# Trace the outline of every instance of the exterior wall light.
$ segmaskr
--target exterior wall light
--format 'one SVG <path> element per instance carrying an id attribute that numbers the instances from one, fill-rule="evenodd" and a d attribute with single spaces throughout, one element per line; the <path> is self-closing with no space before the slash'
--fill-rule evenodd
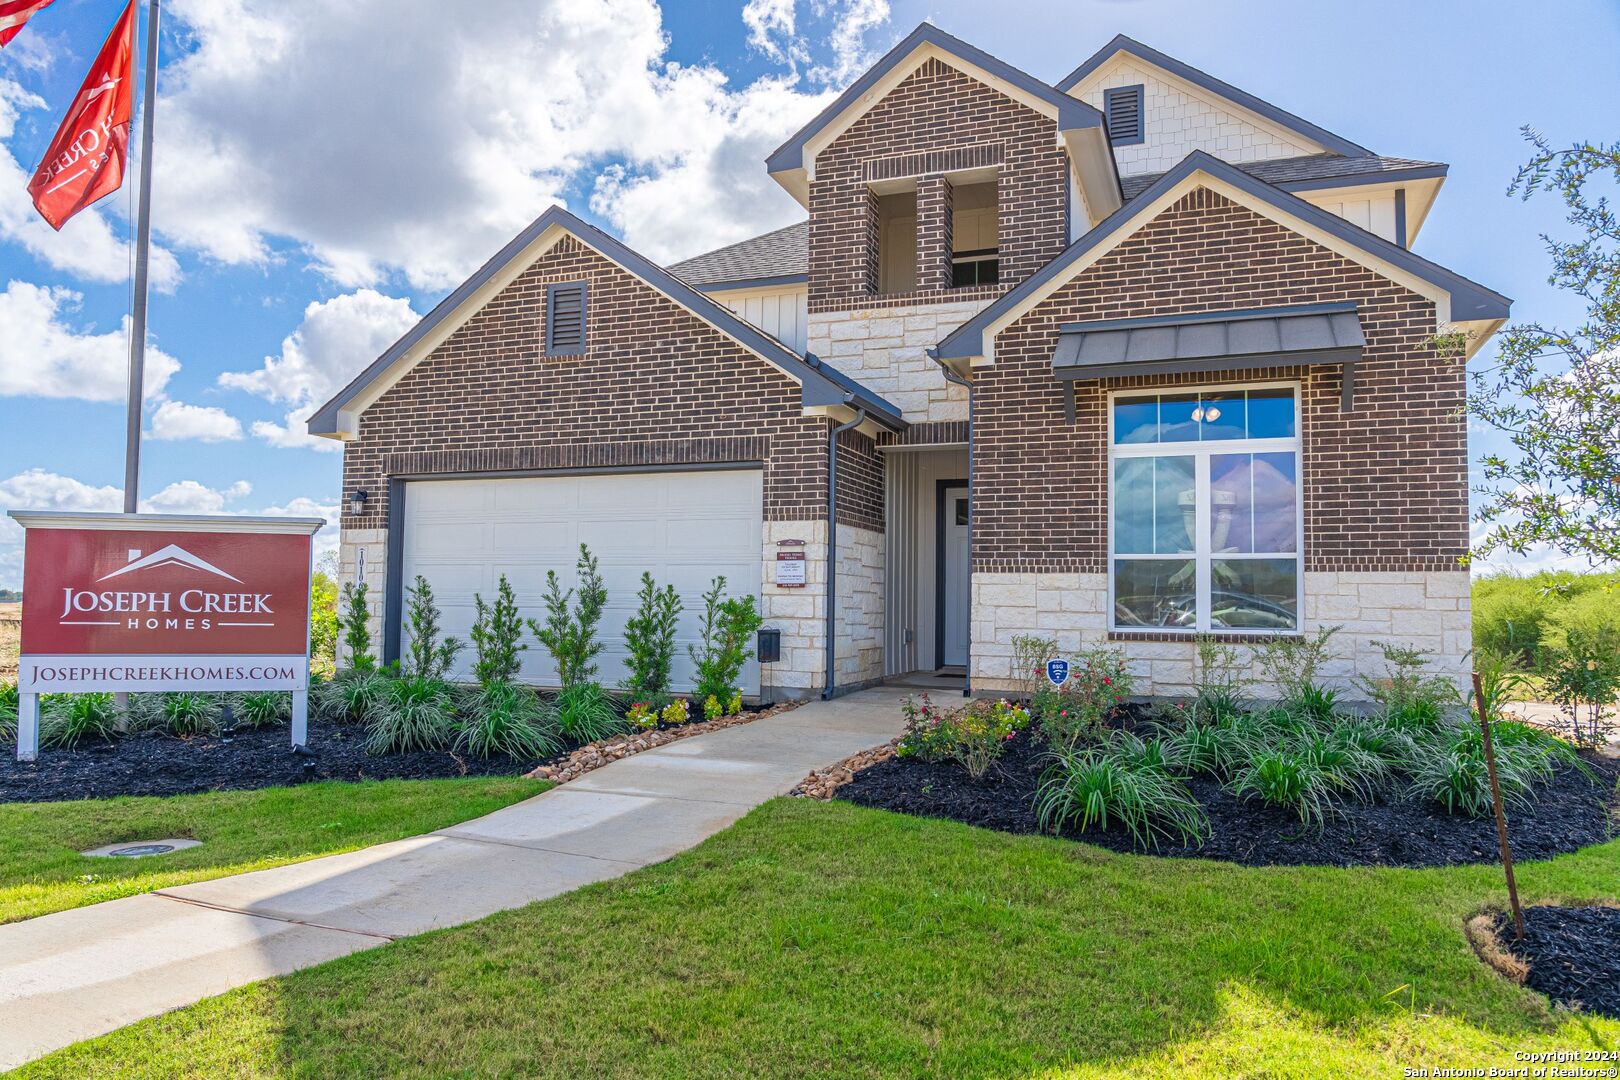
<path id="1" fill-rule="evenodd" d="M 367 491 L 363 489 L 357 489 L 352 494 L 350 498 L 350 504 L 351 514 L 359 516 L 364 514 L 366 506 L 369 496 Z"/>

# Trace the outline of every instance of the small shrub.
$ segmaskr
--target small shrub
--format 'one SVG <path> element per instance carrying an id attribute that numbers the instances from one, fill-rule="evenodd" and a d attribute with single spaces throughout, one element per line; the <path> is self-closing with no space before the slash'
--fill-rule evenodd
<path id="1" fill-rule="evenodd" d="M 1620 629 L 1607 621 L 1591 625 L 1571 625 L 1563 630 L 1562 644 L 1546 649 L 1544 665 L 1548 673 L 1546 687 L 1548 695 L 1559 704 L 1571 723 L 1573 736 L 1577 742 L 1596 745 L 1602 742 L 1604 712 L 1613 708 L 1620 693 Z M 1581 726 L 1583 707 L 1588 721 L 1586 727 Z"/>
<path id="2" fill-rule="evenodd" d="M 694 696 L 706 699 L 713 696 L 723 701 L 739 690 L 737 681 L 747 661 L 749 645 L 762 623 L 754 596 L 725 597 L 726 579 L 718 575 L 712 581 L 710 590 L 703 595 L 704 611 L 700 628 L 700 646 L 688 646 L 689 654 L 696 668 Z"/>
<path id="3" fill-rule="evenodd" d="M 926 694 L 919 699 L 908 698 L 902 706 L 906 729 L 896 748 L 897 755 L 927 761 L 953 760 L 962 765 L 973 779 L 981 779 L 1005 750 L 1007 743 L 1030 722 L 1029 710 L 1004 699 L 996 702 L 975 701 L 957 710 L 944 711 L 933 705 Z"/>
<path id="4" fill-rule="evenodd" d="M 624 729 L 624 722 L 611 699 L 599 685 L 588 681 L 580 681 L 562 689 L 555 702 L 559 726 L 568 738 L 579 745 L 594 742 L 618 733 Z"/>
<path id="5" fill-rule="evenodd" d="M 274 726 L 289 720 L 291 713 L 291 699 L 289 693 L 276 691 L 253 691 L 239 694 L 233 704 L 233 713 L 239 726 L 255 729 Z"/>
<path id="6" fill-rule="evenodd" d="M 675 647 L 674 638 L 679 616 L 684 606 L 672 584 L 659 589 L 650 573 L 643 572 L 636 614 L 627 622 L 625 630 L 628 678 L 624 688 L 633 696 L 647 698 L 657 697 L 668 693 Z"/>
<path id="7" fill-rule="evenodd" d="M 109 693 L 80 693 L 43 696 L 41 702 L 39 742 L 42 747 L 73 748 L 86 739 L 109 740 L 116 734 L 117 714 L 113 695 Z"/>
<path id="8" fill-rule="evenodd" d="M 597 671 L 594 660 L 604 646 L 597 639 L 597 629 L 607 598 L 607 592 L 598 569 L 598 563 L 585 544 L 581 544 L 576 566 L 577 588 L 562 590 L 556 571 L 547 571 L 547 591 L 544 600 L 547 616 L 544 625 L 531 618 L 527 622 L 531 631 L 549 651 L 556 665 L 561 686 L 564 690 L 593 679 Z"/>
<path id="9" fill-rule="evenodd" d="M 19 692 L 16 683 L 0 681 L 0 742 L 15 742 L 19 718 Z"/>
<path id="10" fill-rule="evenodd" d="M 1202 722 L 1215 722 L 1241 713 L 1247 688 L 1252 681 L 1244 672 L 1236 649 L 1207 634 L 1199 634 L 1196 638 L 1197 669 L 1192 706 L 1195 719 Z"/>
<path id="11" fill-rule="evenodd" d="M 1205 813 L 1183 783 L 1164 769 L 1144 762 L 1140 753 L 1113 745 L 1077 750 L 1061 749 L 1040 782 L 1035 799 L 1036 817 L 1042 829 L 1056 833 L 1067 827 L 1082 833 L 1094 828 L 1104 830 L 1112 826 L 1124 828 L 1138 849 L 1157 848 L 1163 839 L 1185 844 L 1200 843 L 1210 830 Z"/>
<path id="12" fill-rule="evenodd" d="M 1413 790 L 1443 807 L 1450 813 L 1479 818 L 1494 813 L 1482 734 L 1476 721 L 1459 724 L 1431 740 L 1418 744 L 1412 776 Z M 1567 743 L 1530 725 L 1514 721 L 1494 721 L 1492 731 L 1499 788 L 1505 805 L 1525 806 L 1532 801 L 1536 785 L 1553 779 L 1558 765 L 1572 766 L 1590 775 L 1590 769 Z"/>
<path id="13" fill-rule="evenodd" d="M 723 714 L 723 707 L 720 701 L 715 695 L 711 694 L 705 700 L 703 704 L 703 713 L 706 721 L 713 721 L 719 719 Z"/>
<path id="14" fill-rule="evenodd" d="M 676 726 L 687 723 L 690 718 L 690 712 L 688 700 L 681 698 L 677 698 L 668 703 L 660 712 L 660 718 L 665 725 Z"/>
<path id="15" fill-rule="evenodd" d="M 561 749 L 562 743 L 554 710 L 548 708 L 531 689 L 511 683 L 491 683 L 470 694 L 462 710 L 463 717 L 456 738 L 456 748 L 481 758 L 504 755 L 514 758 L 532 760 L 551 756 Z"/>
<path id="16" fill-rule="evenodd" d="M 896 746 L 897 757 L 914 757 L 921 761 L 932 762 L 943 760 L 949 756 L 949 733 L 941 731 L 942 722 L 947 714 L 932 703 L 928 695 L 924 693 L 918 697 L 909 696 L 902 702 L 901 709 L 904 722 L 904 731 Z"/>
<path id="17" fill-rule="evenodd" d="M 626 713 L 626 721 L 634 728 L 638 730 L 648 730 L 656 727 L 659 721 L 659 710 L 652 704 L 648 702 L 633 702 Z"/>
<path id="18" fill-rule="evenodd" d="M 1320 627 L 1314 637 L 1298 636 L 1269 637 L 1255 651 L 1256 662 L 1266 674 L 1269 682 L 1275 686 L 1282 700 L 1287 701 L 1297 698 L 1306 688 L 1317 686 L 1319 670 L 1336 657 L 1331 646 L 1331 640 L 1341 627 Z"/>
<path id="19" fill-rule="evenodd" d="M 1330 725 L 1334 721 L 1337 694 L 1334 690 L 1309 683 L 1305 683 L 1292 689 L 1282 703 L 1283 709 L 1298 720 L 1320 728 Z"/>
<path id="20" fill-rule="evenodd" d="M 739 691 L 734 691 L 728 699 L 726 703 L 726 715 L 731 716 L 736 716 L 741 714 L 743 710 L 743 694 Z"/>
<path id="21" fill-rule="evenodd" d="M 1047 661 L 1057 656 L 1059 646 L 1057 639 L 1035 635 L 1022 634 L 1013 636 L 1012 680 L 1026 699 L 1032 699 L 1043 688 L 1050 688 L 1051 684 L 1044 673 Z"/>
<path id="22" fill-rule="evenodd" d="M 1247 766 L 1238 772 L 1231 786 L 1232 793 L 1245 797 L 1257 797 L 1267 804 L 1286 808 L 1295 812 L 1302 823 L 1321 830 L 1335 807 L 1333 782 L 1307 754 L 1280 749 L 1255 753 Z"/>
<path id="23" fill-rule="evenodd" d="M 1377 645 L 1383 654 L 1386 674 L 1382 679 L 1360 679 L 1359 683 L 1370 699 L 1380 705 L 1384 714 L 1401 713 L 1407 723 L 1415 723 L 1425 715 L 1441 716 L 1446 706 L 1457 700 L 1457 689 L 1450 681 L 1429 671 L 1431 652 L 1411 646 L 1381 642 Z"/>
<path id="24" fill-rule="evenodd" d="M 339 617 L 339 624 L 350 667 L 367 671 L 376 666 L 375 658 L 371 653 L 370 615 L 367 602 L 369 584 L 348 582 L 342 586 L 342 613 Z"/>
<path id="25" fill-rule="evenodd" d="M 1096 740 L 1105 731 L 1107 720 L 1131 692 L 1134 680 L 1127 669 L 1124 654 L 1116 649 L 1100 647 L 1085 651 L 1078 659 L 1062 689 L 1038 693 L 1036 704 L 1043 732 L 1054 746 L 1071 747 L 1082 741 Z"/>
<path id="26" fill-rule="evenodd" d="M 164 727 L 169 733 L 178 737 L 187 737 L 216 734 L 219 730 L 219 702 L 216 696 L 197 692 L 176 692 L 163 695 L 160 706 Z"/>
<path id="27" fill-rule="evenodd" d="M 454 637 L 441 637 L 440 614 L 430 584 L 423 575 L 417 575 L 411 588 L 407 590 L 407 621 L 409 632 L 406 669 L 410 674 L 441 682 L 447 678 L 457 656 L 466 645 Z"/>
<path id="28" fill-rule="evenodd" d="M 363 724 L 369 721 L 389 690 L 390 679 L 376 668 L 361 668 L 342 671 L 333 679 L 320 685 L 313 697 L 318 714 L 332 721 Z"/>
<path id="29" fill-rule="evenodd" d="M 366 742 L 368 752 L 376 755 L 439 749 L 448 743 L 454 731 L 455 719 L 450 689 L 443 682 L 414 675 L 386 681 L 386 690 L 370 713 Z"/>
<path id="30" fill-rule="evenodd" d="M 523 623 L 519 615 L 514 592 L 506 576 L 499 576 L 496 600 L 487 604 L 480 594 L 475 594 L 475 620 L 469 633 L 475 653 L 474 678 L 481 686 L 514 682 L 521 664 L 520 653 L 527 650 L 527 644 L 521 641 Z"/>

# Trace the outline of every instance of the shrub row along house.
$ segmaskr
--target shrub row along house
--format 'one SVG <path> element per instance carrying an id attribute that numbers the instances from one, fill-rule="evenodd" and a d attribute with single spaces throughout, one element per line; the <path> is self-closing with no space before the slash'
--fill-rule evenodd
<path id="1" fill-rule="evenodd" d="M 447 630 L 464 634 L 471 597 L 504 572 L 528 596 L 584 542 L 599 554 L 614 597 L 629 597 L 642 570 L 692 596 L 716 573 L 759 597 L 766 627 L 781 632 L 781 660 L 748 670 L 749 689 L 801 697 L 918 672 L 966 673 L 976 691 L 1011 687 L 1013 637 L 1036 632 L 1068 648 L 1121 641 L 1143 691 L 1173 695 L 1191 684 L 1198 631 L 1241 643 L 1341 624 L 1348 651 L 1335 678 L 1382 674 L 1381 640 L 1430 649 L 1445 672 L 1461 675 L 1469 642 L 1464 361 L 1508 318 L 1509 300 L 1411 251 L 1446 174 L 1445 164 L 1383 156 L 1124 36 L 1051 85 L 924 23 L 768 158 L 765 168 L 808 212 L 804 222 L 664 268 L 558 207 L 545 213 L 310 419 L 310 431 L 345 442 L 342 574 L 372 583 L 386 656 L 399 653 L 401 584 L 423 574 L 446 603 Z M 603 620 L 612 641 L 629 612 L 622 606 Z"/>

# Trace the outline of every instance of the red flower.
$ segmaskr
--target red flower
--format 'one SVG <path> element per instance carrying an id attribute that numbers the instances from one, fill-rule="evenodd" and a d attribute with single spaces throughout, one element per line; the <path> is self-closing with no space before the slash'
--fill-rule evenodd
<path id="1" fill-rule="evenodd" d="M 1102 680 L 1104 685 L 1111 685 L 1111 679 L 1105 675 Z"/>

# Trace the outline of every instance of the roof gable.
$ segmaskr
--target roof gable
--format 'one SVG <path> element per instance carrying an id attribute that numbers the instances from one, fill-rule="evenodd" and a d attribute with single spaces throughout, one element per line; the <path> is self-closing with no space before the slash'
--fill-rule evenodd
<path id="1" fill-rule="evenodd" d="M 1056 84 L 1064 92 L 1072 94 L 1093 75 L 1122 53 L 1225 102 L 1322 150 L 1346 156 L 1367 156 L 1372 151 L 1185 63 L 1122 34 L 1117 36 Z"/>
<path id="2" fill-rule="evenodd" d="M 820 366 L 643 257 L 613 237 L 555 205 L 540 216 L 313 415 L 307 421 L 310 434 L 349 439 L 357 434 L 360 414 L 519 275 L 553 247 L 563 236 L 570 236 L 800 383 L 806 409 L 847 405 L 863 409 L 878 425 L 898 431 L 906 426 L 899 409 L 851 379 Z"/>
<path id="3" fill-rule="evenodd" d="M 1207 153 L 1197 150 L 1043 268 L 947 336 L 933 352 L 940 361 L 994 358 L 994 336 L 1155 217 L 1188 190 L 1205 185 L 1258 213 L 1437 302 L 1442 323 L 1487 324 L 1491 332 L 1508 317 L 1511 300 L 1285 191 L 1278 189 Z"/>

